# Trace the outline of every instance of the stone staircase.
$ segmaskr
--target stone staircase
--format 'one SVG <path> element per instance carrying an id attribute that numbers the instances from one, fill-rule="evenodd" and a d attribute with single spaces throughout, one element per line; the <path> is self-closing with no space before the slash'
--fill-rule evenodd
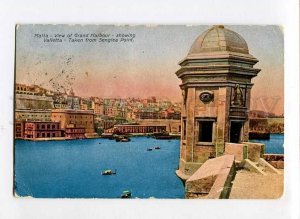
<path id="1" fill-rule="evenodd" d="M 258 173 L 262 175 L 266 175 L 269 173 L 281 174 L 281 172 L 279 171 L 271 165 L 265 160 L 262 158 L 261 158 L 256 161 L 256 162 L 249 159 L 245 159 L 243 163 L 243 167 L 248 170 L 252 172 L 254 172 Z"/>

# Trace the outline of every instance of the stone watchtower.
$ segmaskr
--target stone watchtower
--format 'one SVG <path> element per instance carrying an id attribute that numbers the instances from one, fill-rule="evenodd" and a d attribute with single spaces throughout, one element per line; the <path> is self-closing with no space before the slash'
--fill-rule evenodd
<path id="1" fill-rule="evenodd" d="M 182 129 L 181 133 L 180 154 L 179 170 L 180 174 L 191 175 L 208 159 L 223 155 L 225 147 L 225 143 L 230 142 L 236 143 L 248 141 L 248 129 L 249 125 L 248 114 L 250 106 L 250 93 L 252 86 L 251 79 L 257 75 L 260 70 L 252 67 L 259 61 L 249 53 L 248 47 L 246 41 L 238 34 L 220 25 L 214 26 L 203 33 L 195 40 L 186 58 L 178 64 L 182 67 L 175 73 L 182 81 L 181 87 L 183 100 L 182 104 L 181 125 Z"/>

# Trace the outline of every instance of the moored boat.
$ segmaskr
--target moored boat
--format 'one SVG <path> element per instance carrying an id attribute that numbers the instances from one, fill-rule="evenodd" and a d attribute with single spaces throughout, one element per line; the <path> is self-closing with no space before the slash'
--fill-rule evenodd
<path id="1" fill-rule="evenodd" d="M 121 139 L 121 142 L 129 142 L 131 140 L 128 138 L 125 138 Z"/>
<path id="2" fill-rule="evenodd" d="M 131 140 L 126 136 L 116 136 L 115 138 L 116 142 L 128 142 Z"/>
<path id="3" fill-rule="evenodd" d="M 103 175 L 116 175 L 116 168 L 114 173 L 112 170 L 108 169 L 109 170 L 105 170 L 100 173 Z"/>
<path id="4" fill-rule="evenodd" d="M 122 195 L 121 193 L 121 198 L 131 198 L 131 194 L 132 195 L 130 191 L 123 191 Z"/>

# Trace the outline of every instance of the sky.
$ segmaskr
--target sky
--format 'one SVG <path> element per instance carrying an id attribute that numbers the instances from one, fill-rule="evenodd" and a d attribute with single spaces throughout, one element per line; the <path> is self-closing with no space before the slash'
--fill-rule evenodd
<path id="1" fill-rule="evenodd" d="M 83 25 L 18 25 L 17 29 L 16 46 L 16 83 L 35 84 L 52 90 L 69 91 L 72 87 L 76 95 L 81 96 L 118 97 L 122 98 L 131 97 L 147 97 L 154 96 L 180 102 L 182 97 L 179 87 L 180 81 L 174 73 L 181 67 L 177 64 L 185 58 L 194 40 L 211 26 L 179 26 L 175 25 L 141 26 Z M 225 27 L 238 33 L 246 40 L 250 53 L 260 61 L 254 67 L 262 70 L 252 81 L 254 84 L 251 95 L 251 109 L 263 110 L 275 113 L 279 115 L 283 114 L 284 96 L 284 60 L 283 29 L 277 26 L 226 26 Z M 72 34 L 72 40 L 76 34 L 92 34 L 110 34 L 109 38 L 117 39 L 117 34 L 135 34 L 133 42 L 119 42 L 104 42 L 69 42 L 68 34 Z M 45 37 L 39 37 L 35 34 L 47 35 L 51 38 L 55 38 L 55 34 L 65 34 L 62 42 L 44 42 Z"/>

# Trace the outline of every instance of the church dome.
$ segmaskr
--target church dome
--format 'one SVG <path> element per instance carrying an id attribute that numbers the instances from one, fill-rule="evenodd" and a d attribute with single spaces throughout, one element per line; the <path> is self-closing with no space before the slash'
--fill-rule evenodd
<path id="1" fill-rule="evenodd" d="M 225 51 L 245 54 L 249 54 L 249 52 L 248 47 L 246 42 L 240 35 L 235 32 L 225 28 L 221 25 L 216 25 L 218 26 L 214 26 L 206 31 L 197 38 L 194 42 L 187 56 L 191 56 L 203 53 L 220 52 Z"/>

